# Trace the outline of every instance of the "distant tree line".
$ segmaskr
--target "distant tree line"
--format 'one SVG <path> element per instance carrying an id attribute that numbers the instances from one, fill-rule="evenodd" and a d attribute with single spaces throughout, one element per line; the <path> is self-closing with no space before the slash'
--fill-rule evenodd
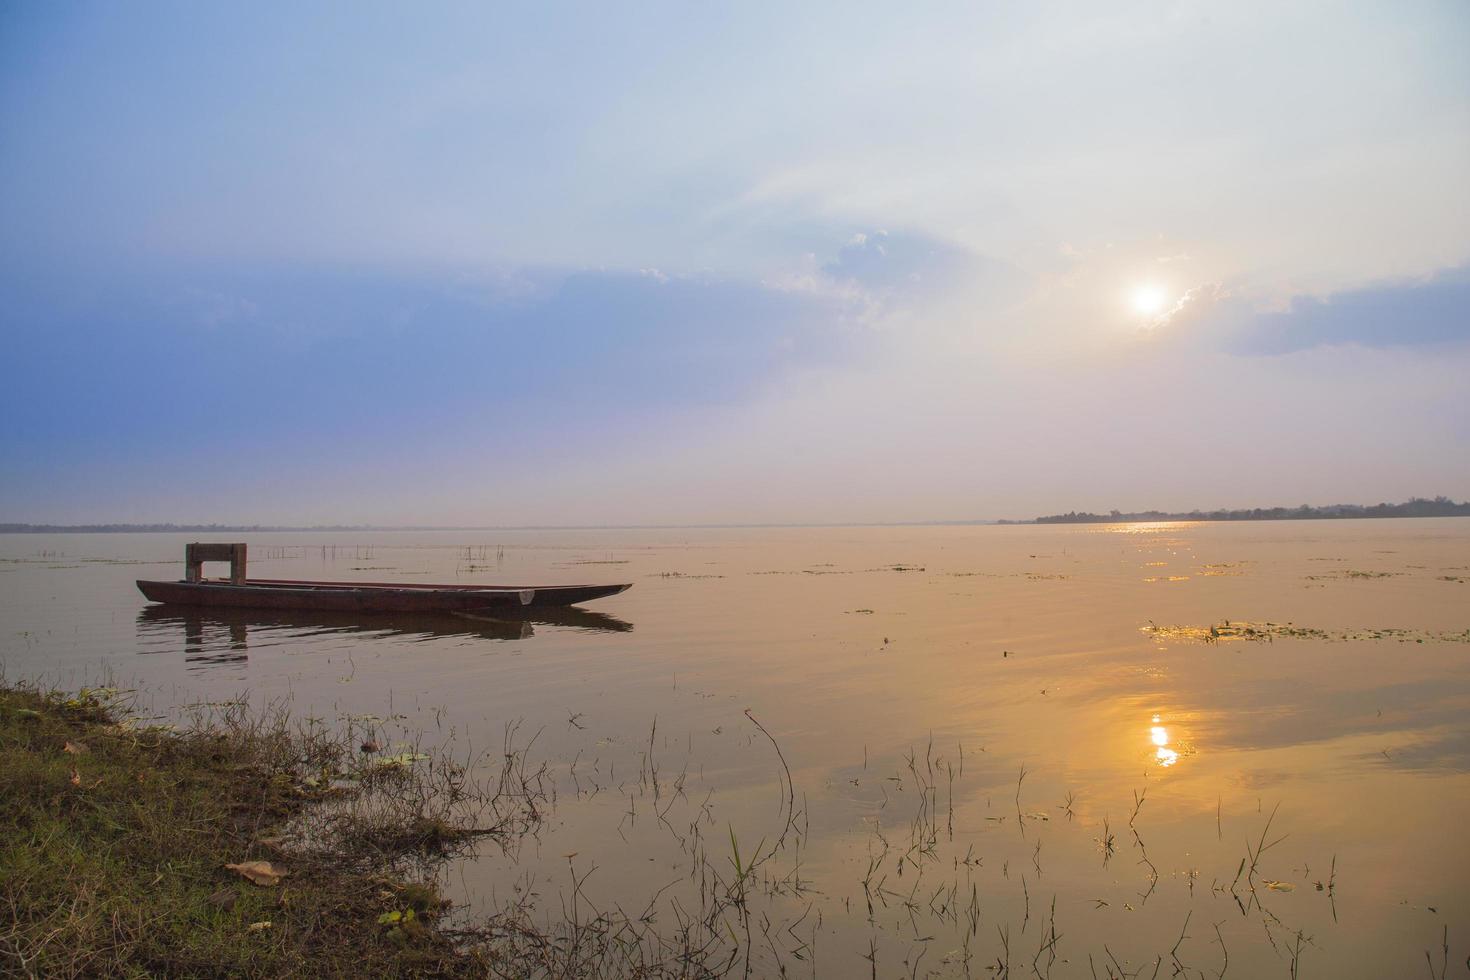
<path id="1" fill-rule="evenodd" d="M 1340 504 L 1317 507 L 1307 505 L 1291 508 L 1286 507 L 1180 512 L 1151 511 L 1127 513 L 1114 510 L 1106 514 L 1076 512 L 1038 517 L 1032 523 L 1043 524 L 1112 523 L 1167 521 L 1256 521 L 1279 520 L 1399 518 L 1470 516 L 1470 502 L 1458 503 L 1444 496 L 1432 498 L 1415 498 L 1399 504 L 1380 503 L 1372 505 Z"/>

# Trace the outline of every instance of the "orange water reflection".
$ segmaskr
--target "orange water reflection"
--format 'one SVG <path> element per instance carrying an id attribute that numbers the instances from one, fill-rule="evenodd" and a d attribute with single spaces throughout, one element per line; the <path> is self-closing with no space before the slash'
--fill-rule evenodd
<path id="1" fill-rule="evenodd" d="M 1169 747 L 1170 740 L 1167 728 L 1161 724 L 1161 716 L 1155 713 L 1152 717 L 1151 740 L 1155 748 L 1155 760 L 1161 767 L 1171 767 L 1179 760 L 1179 752 Z"/>
<path id="2" fill-rule="evenodd" d="M 580 581 L 608 560 L 636 588 L 585 611 L 604 617 L 524 630 L 487 624 L 366 623 L 147 612 L 133 585 L 137 561 L 177 561 L 178 535 L 0 536 L 0 662 L 9 672 L 88 679 L 103 665 L 163 703 L 236 697 L 244 684 L 259 702 L 290 696 L 302 710 L 403 715 L 402 728 L 465 745 L 497 745 L 507 719 L 539 734 L 531 757 L 549 761 L 560 801 L 536 845 L 508 855 L 489 847 L 447 878 L 463 909 L 496 909 L 509 884 L 531 874 L 553 917 L 569 880 L 567 853 L 597 856 L 591 901 L 643 909 L 657 895 L 661 923 L 701 904 L 701 886 L 681 870 L 703 862 L 703 846 L 667 831 L 699 822 L 716 839 L 775 840 L 783 829 L 781 782 L 802 795 L 801 894 L 751 889 L 752 912 L 771 915 L 773 936 L 805 911 L 825 918 L 821 976 L 873 955 L 881 971 L 916 955 L 915 935 L 934 935 L 920 969 L 972 941 L 977 966 L 1024 938 L 1026 956 L 1046 947 L 1025 923 L 1055 896 L 1061 948 L 1073 967 L 1102 944 L 1140 964 L 1172 946 L 1192 908 L 1180 957 L 1202 966 L 1245 976 L 1287 973 L 1275 945 L 1311 935 L 1307 964 L 1324 976 L 1396 976 L 1441 946 L 1469 947 L 1470 844 L 1456 823 L 1470 796 L 1470 744 L 1463 736 L 1470 695 L 1463 642 L 1374 635 L 1387 625 L 1456 636 L 1467 627 L 1463 566 L 1470 566 L 1470 523 L 1460 519 L 1167 525 L 1135 536 L 1075 527 L 982 527 L 374 533 L 269 537 L 301 549 L 299 557 L 261 558 L 280 577 L 454 580 L 466 550 L 511 542 L 506 578 Z M 862 871 L 884 854 L 884 837 L 913 834 L 871 878 L 913 889 L 916 928 L 898 907 L 867 917 Z M 1260 888 L 1272 920 L 1240 881 L 1244 916 L 1228 887 L 1279 803 L 1262 874 L 1297 883 L 1292 893 Z M 1217 645 L 1210 626 L 1228 622 L 1290 622 L 1354 638 L 1330 641 L 1312 631 Z M 651 761 L 688 774 L 688 794 L 665 794 L 654 814 L 632 774 Z M 975 933 L 947 898 L 927 904 L 942 884 L 944 895 L 984 894 L 986 924 Z M 1308 579 L 1333 566 L 1394 572 L 1393 577 Z M 1194 576 L 1165 590 L 1136 580 L 1156 571 Z M 358 569 L 357 540 L 396 571 Z M 1331 904 L 1332 859 L 1353 901 Z M 742 711 L 748 706 L 779 743 L 783 761 Z M 763 866 L 793 875 L 794 848 Z M 779 974 L 768 948 L 751 974 Z M 50 559 L 85 547 L 91 561 Z M 1247 573 L 1206 578 L 1205 566 Z"/>

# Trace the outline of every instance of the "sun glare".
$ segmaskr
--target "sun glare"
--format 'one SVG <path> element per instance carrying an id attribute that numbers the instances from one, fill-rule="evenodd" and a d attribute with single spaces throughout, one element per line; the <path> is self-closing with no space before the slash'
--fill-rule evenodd
<path id="1" fill-rule="evenodd" d="M 1132 294 L 1131 300 L 1134 311 L 1141 316 L 1152 317 L 1157 316 L 1164 311 L 1167 301 L 1167 295 L 1161 286 L 1151 284 L 1137 287 Z"/>

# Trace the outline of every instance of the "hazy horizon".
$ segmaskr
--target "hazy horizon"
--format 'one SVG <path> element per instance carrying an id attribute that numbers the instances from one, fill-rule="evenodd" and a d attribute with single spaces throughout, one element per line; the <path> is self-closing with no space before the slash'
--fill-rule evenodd
<path id="1" fill-rule="evenodd" d="M 182 522 L 223 513 L 275 525 L 580 526 L 881 523 L 1021 519 L 1073 510 L 1245 508 L 1470 496 L 1470 7 L 1447 1 L 1383 7 L 1184 3 L 899 10 L 873 5 L 595 8 L 353 7 L 9 4 L 0 15 L 0 296 L 7 381 L 0 393 L 0 518 L 40 524 Z"/>
<path id="2" fill-rule="evenodd" d="M 172 528 L 187 532 L 205 529 L 253 531 L 264 533 L 318 530 L 427 531 L 485 531 L 638 530 L 800 528 L 964 526 L 1041 523 L 1054 516 L 1037 514 L 1023 517 L 943 517 L 907 521 L 787 522 L 654 524 L 588 524 L 566 525 L 503 524 L 423 525 L 401 524 L 299 524 L 209 519 L 147 522 L 91 521 L 64 525 L 44 523 L 0 520 L 0 533 L 9 527 L 48 531 L 87 531 L 99 528 L 131 531 Z M 1157 508 L 1110 508 L 1093 512 L 1070 509 L 1060 514 L 1076 514 L 1080 516 L 1118 515 L 1123 522 L 1144 514 L 1166 514 L 1171 518 L 1183 518 L 1190 513 L 1205 515 L 1221 512 L 1290 509 L 1300 507 L 1322 510 L 1344 507 L 1400 506 L 1417 501 L 1446 502 L 1459 507 L 1470 506 L 1447 498 L 1418 495 L 1405 502 L 1381 502 L 1366 504 L 1339 501 L 1270 506 L 1193 508 L 1183 511 L 1162 511 Z M 1388 519 L 1466 516 L 1461 514 L 1351 514 L 1327 519 Z M 1258 520 L 1289 520 L 1298 518 L 1263 517 Z M 1236 522 L 1253 518 L 1230 518 Z M 1308 517 L 1300 520 L 1315 520 L 1324 518 Z"/>

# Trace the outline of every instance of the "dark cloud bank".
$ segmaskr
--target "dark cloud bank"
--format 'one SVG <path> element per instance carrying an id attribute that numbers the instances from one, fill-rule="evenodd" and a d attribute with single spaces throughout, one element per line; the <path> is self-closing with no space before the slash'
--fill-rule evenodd
<path id="1" fill-rule="evenodd" d="M 1285 311 L 1254 311 L 1246 299 L 1218 289 L 1197 290 L 1174 319 L 1180 335 L 1204 340 L 1230 352 L 1245 355 L 1281 355 L 1321 347 L 1356 345 L 1371 348 L 1418 347 L 1470 343 L 1470 265 L 1462 265 L 1421 280 L 1370 285 L 1321 297 L 1296 296 Z"/>

